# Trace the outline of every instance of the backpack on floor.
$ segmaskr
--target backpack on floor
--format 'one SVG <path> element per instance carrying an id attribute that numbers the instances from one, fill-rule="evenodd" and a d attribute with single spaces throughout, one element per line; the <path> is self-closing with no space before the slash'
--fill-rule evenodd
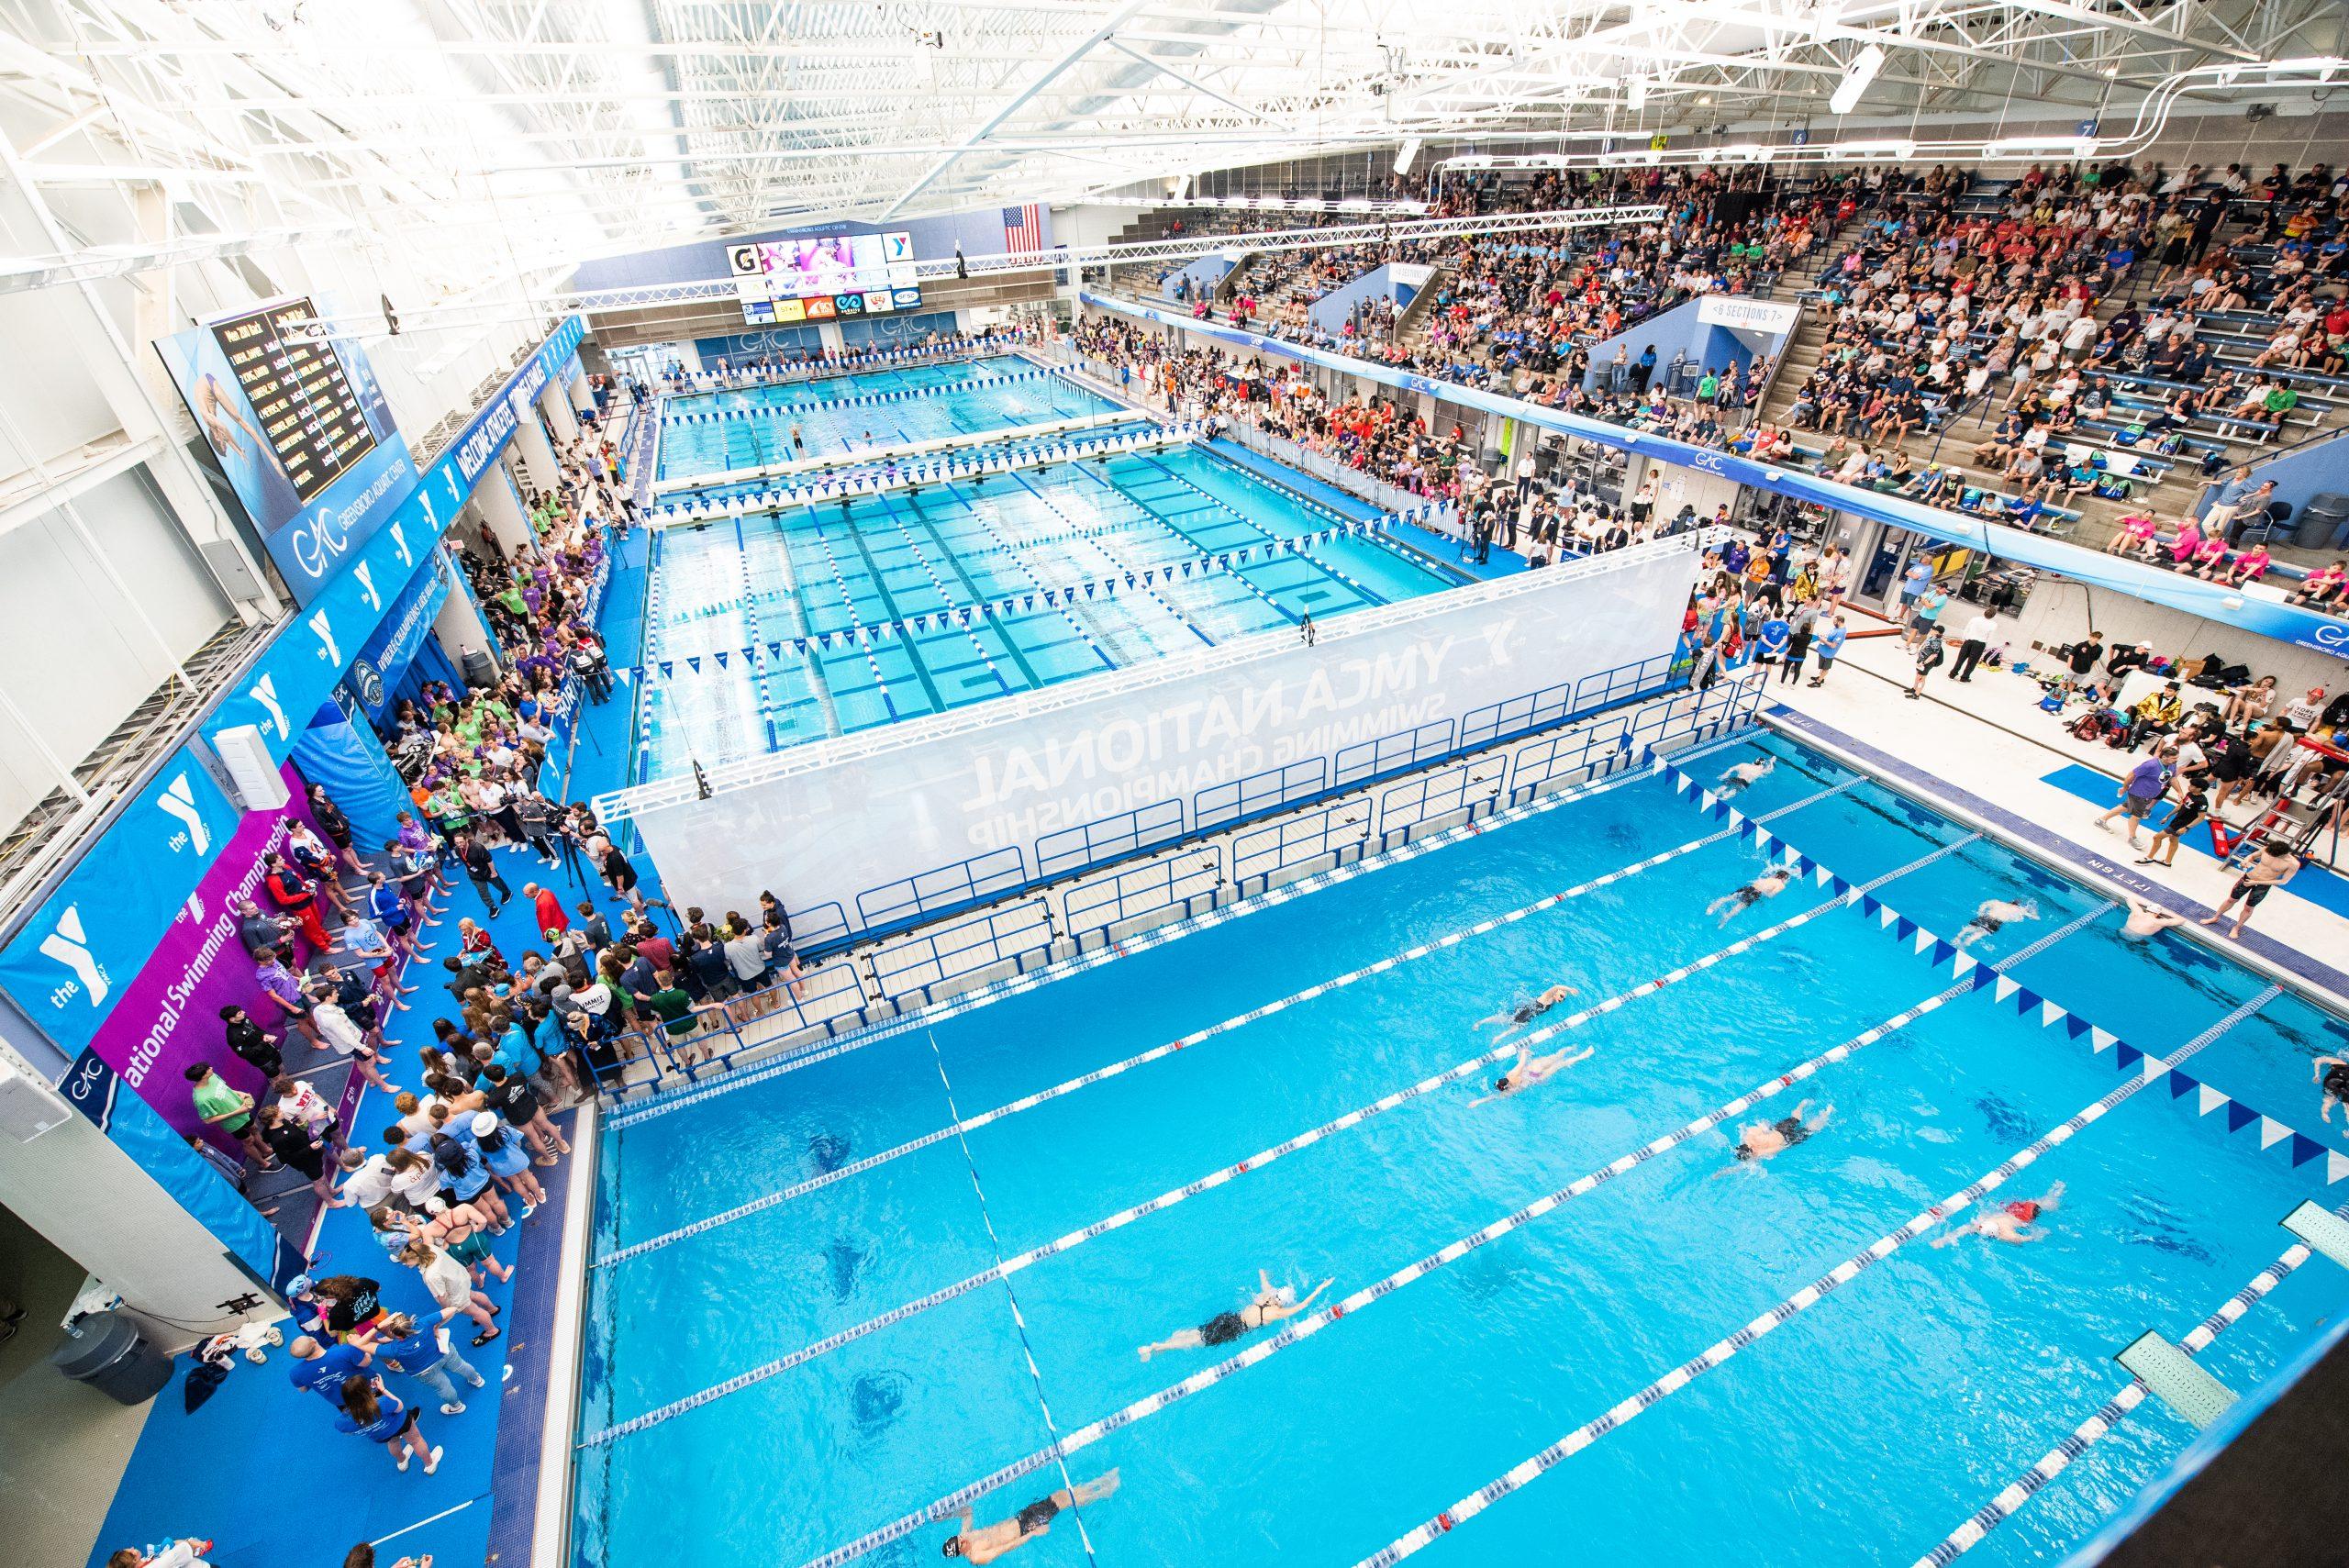
<path id="1" fill-rule="evenodd" d="M 2093 485 L 2093 494 L 2101 498 L 2119 500 L 2128 498 L 2132 493 L 2132 482 L 2128 478 L 2115 475 L 2101 478 Z"/>

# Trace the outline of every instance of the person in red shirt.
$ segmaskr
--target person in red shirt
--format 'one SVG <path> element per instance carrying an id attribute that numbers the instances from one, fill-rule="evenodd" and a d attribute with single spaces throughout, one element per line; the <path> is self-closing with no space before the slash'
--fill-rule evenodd
<path id="1" fill-rule="evenodd" d="M 570 922 L 560 898 L 552 892 L 534 883 L 526 884 L 521 895 L 532 901 L 538 929 L 551 940 L 568 930 Z"/>
<path id="2" fill-rule="evenodd" d="M 280 854 L 273 852 L 265 858 L 266 884 L 275 904 L 284 914 L 299 922 L 303 937 L 315 950 L 322 951 L 334 946 L 322 920 L 317 894 L 300 873 Z"/>

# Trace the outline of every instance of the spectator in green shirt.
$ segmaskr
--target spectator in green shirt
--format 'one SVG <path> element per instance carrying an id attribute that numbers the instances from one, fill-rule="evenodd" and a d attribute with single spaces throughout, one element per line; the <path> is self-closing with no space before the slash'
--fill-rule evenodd
<path id="1" fill-rule="evenodd" d="M 278 1162 L 262 1140 L 253 1116 L 254 1098 L 230 1085 L 204 1061 L 192 1063 L 184 1073 L 191 1084 L 193 1102 L 199 1118 L 208 1126 L 217 1126 L 239 1139 L 262 1170 L 277 1169 Z"/>
<path id="2" fill-rule="evenodd" d="M 2265 409 L 2277 428 L 2263 434 L 2259 439 L 2262 444 L 2275 440 L 2283 423 L 2299 402 L 2298 392 L 2288 385 L 2279 383 L 2267 393 L 2264 401 Z"/>
<path id="3" fill-rule="evenodd" d="M 677 987 L 672 974 L 663 970 L 656 976 L 662 988 L 643 998 L 642 1007 L 661 1019 L 673 1049 L 685 1044 L 702 1027 L 702 1014 L 725 1015 L 726 1009 L 722 1004 L 696 1006 L 687 993 Z M 707 1044 L 700 1047 L 686 1047 L 677 1057 L 682 1063 L 706 1060 L 710 1051 Z"/>

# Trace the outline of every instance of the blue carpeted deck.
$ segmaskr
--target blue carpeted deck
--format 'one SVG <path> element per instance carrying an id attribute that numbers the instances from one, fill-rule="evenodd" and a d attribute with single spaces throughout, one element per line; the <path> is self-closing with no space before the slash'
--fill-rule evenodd
<path id="1" fill-rule="evenodd" d="M 2334 914 L 2349 917 L 2349 879 L 2319 863 L 2307 862 L 2286 891 Z M 2116 802 L 2120 786 L 2116 778 L 2081 764 L 2069 764 L 2043 776 L 2042 781 L 2101 808 Z M 2180 840 L 2180 854 L 2213 859 L 2211 840 L 2206 828 L 2199 827 L 2188 829 Z M 2166 821 L 2173 808 L 2165 802 L 2156 806 L 2146 820 L 2155 831 Z"/>

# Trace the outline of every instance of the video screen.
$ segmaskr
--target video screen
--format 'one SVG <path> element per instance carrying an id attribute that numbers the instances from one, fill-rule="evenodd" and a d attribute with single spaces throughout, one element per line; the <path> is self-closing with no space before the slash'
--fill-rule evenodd
<path id="1" fill-rule="evenodd" d="M 741 242 L 729 247 L 729 260 L 747 321 L 766 323 L 827 319 L 913 308 L 921 303 L 909 231 L 890 231 L 877 234 L 833 234 L 778 240 Z"/>

